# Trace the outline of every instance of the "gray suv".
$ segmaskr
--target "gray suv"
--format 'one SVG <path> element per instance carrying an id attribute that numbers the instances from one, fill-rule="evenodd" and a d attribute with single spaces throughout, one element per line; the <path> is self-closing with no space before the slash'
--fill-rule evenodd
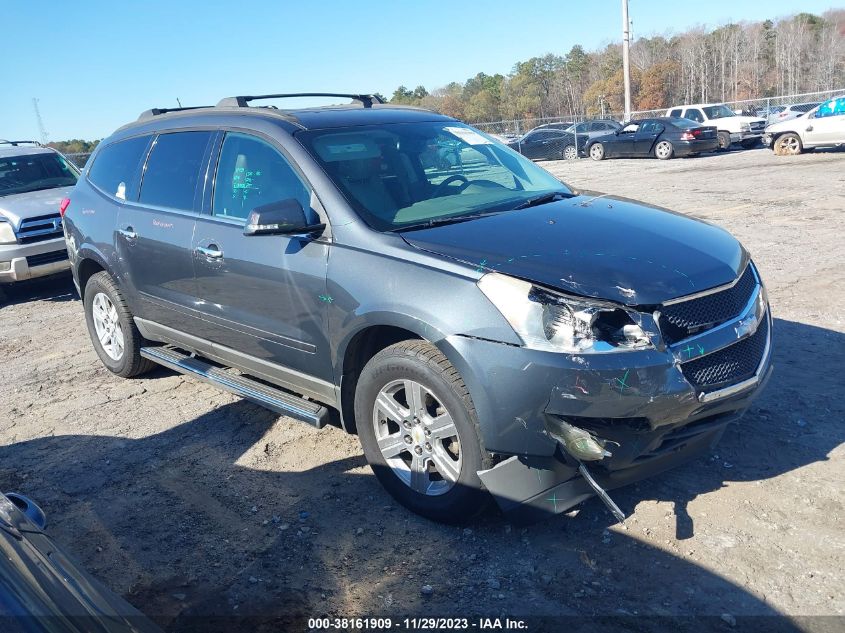
<path id="1" fill-rule="evenodd" d="M 292 110 L 250 105 L 291 95 L 226 97 L 215 107 L 148 111 L 100 144 L 71 195 L 65 216 L 65 235 L 93 346 L 107 369 L 128 378 L 161 364 L 313 425 L 337 424 L 358 435 L 373 473 L 399 502 L 426 517 L 453 522 L 468 520 L 494 498 L 504 510 L 526 519 L 564 511 L 596 493 L 621 517 L 606 491 L 682 463 L 709 449 L 748 406 L 770 374 L 771 317 L 764 287 L 747 251 L 723 229 L 672 212 L 623 199 L 577 192 L 493 138 L 449 117 L 418 109 L 385 105 L 370 95 L 350 95 L 354 104 Z M 445 146 L 462 155 L 457 163 L 436 160 Z"/>
<path id="2" fill-rule="evenodd" d="M 0 283 L 21 281 L 56 273 L 70 268 L 63 234 L 60 206 L 77 180 L 79 172 L 72 163 L 55 150 L 32 141 L 0 141 Z"/>

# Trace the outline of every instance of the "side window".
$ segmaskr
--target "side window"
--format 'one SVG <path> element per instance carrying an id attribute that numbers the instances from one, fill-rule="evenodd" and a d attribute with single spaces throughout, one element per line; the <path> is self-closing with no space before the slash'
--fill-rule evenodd
<path id="1" fill-rule="evenodd" d="M 232 132 L 226 134 L 221 150 L 215 179 L 212 214 L 216 216 L 245 220 L 251 210 L 259 206 L 292 198 L 298 200 L 307 213 L 310 206 L 310 190 L 302 181 L 286 159 L 279 151 L 264 141 L 252 136 Z"/>
<path id="2" fill-rule="evenodd" d="M 823 103 L 818 109 L 815 114 L 815 118 L 821 118 L 841 115 L 845 114 L 845 98 L 835 98 Z"/>
<path id="3" fill-rule="evenodd" d="M 122 199 L 135 200 L 137 193 L 137 182 L 135 178 L 152 137 L 147 135 L 116 142 L 102 148 L 98 153 L 94 162 L 89 169 L 87 177 L 95 186 L 112 196 Z"/>
<path id="4" fill-rule="evenodd" d="M 638 128 L 638 133 L 643 134 L 651 134 L 656 132 L 656 123 L 652 121 L 646 121 Z"/>
<path id="5" fill-rule="evenodd" d="M 698 122 L 704 122 L 704 117 L 701 111 L 697 109 L 693 108 L 694 109 L 687 109 L 684 116 L 688 119 Z"/>
<path id="6" fill-rule="evenodd" d="M 681 113 L 682 111 L 679 107 L 678 109 L 674 109 L 670 111 L 669 115 L 670 117 L 681 118 Z"/>
<path id="7" fill-rule="evenodd" d="M 183 210 L 193 210 L 196 190 L 205 151 L 211 136 L 211 132 L 203 131 L 161 133 L 156 139 L 149 156 L 143 177 L 139 201 L 143 204 Z"/>

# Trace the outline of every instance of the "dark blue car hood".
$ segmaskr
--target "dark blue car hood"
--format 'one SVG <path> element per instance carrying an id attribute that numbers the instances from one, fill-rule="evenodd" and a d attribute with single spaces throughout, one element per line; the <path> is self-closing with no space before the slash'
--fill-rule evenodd
<path id="1" fill-rule="evenodd" d="M 723 229 L 676 213 L 617 197 L 580 196 L 522 210 L 517 210 L 461 223 L 405 232 L 401 235 L 412 246 L 473 265 L 480 271 L 496 271 L 528 280 L 573 294 L 615 301 L 630 305 L 656 305 L 664 301 L 708 289 L 734 280 L 747 262 L 747 254 L 739 242 Z"/>

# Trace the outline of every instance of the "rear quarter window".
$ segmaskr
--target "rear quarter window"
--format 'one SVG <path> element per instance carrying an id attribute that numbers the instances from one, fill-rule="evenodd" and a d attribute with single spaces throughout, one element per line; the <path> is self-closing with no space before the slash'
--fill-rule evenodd
<path id="1" fill-rule="evenodd" d="M 88 170 L 87 179 L 98 188 L 111 196 L 126 199 L 134 199 L 137 191 L 137 178 L 140 167 L 153 136 L 147 135 L 132 138 L 110 144 L 99 150 L 94 162 Z"/>

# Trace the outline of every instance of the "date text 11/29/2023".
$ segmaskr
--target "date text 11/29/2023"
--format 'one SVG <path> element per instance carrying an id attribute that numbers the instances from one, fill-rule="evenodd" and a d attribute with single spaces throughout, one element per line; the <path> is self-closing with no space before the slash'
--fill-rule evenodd
<path id="1" fill-rule="evenodd" d="M 528 626 L 524 620 L 507 618 L 481 618 L 473 619 L 465 618 L 419 617 L 398 619 L 365 617 L 349 618 L 325 617 L 321 618 L 308 618 L 308 630 L 316 632 L 325 630 L 344 631 L 386 631 L 390 630 L 413 631 L 471 630 L 527 630 Z"/>

